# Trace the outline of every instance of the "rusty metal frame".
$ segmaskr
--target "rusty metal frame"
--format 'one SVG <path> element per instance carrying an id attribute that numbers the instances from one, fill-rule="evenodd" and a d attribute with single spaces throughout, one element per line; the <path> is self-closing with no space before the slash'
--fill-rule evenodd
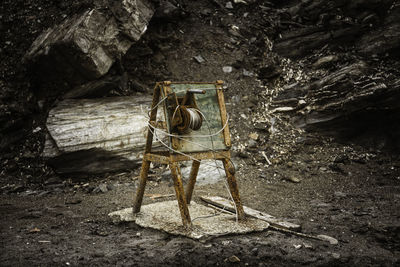
<path id="1" fill-rule="evenodd" d="M 169 165 L 174 183 L 174 187 L 183 225 L 189 229 L 191 225 L 191 220 L 188 207 L 190 203 L 198 171 L 202 160 L 209 159 L 222 160 L 230 192 L 235 203 L 238 219 L 244 219 L 244 215 L 243 206 L 241 202 L 237 183 L 231 163 L 229 150 L 198 152 L 189 152 L 184 155 L 168 151 L 152 151 L 153 133 L 149 128 L 147 135 L 146 144 L 141 168 L 139 186 L 137 190 L 133 205 L 133 212 L 136 213 L 140 212 L 149 171 L 151 161 Z M 154 88 L 152 107 L 150 117 L 150 123 L 155 126 L 158 107 L 157 105 L 160 101 L 161 95 L 167 96 L 171 91 L 170 86 L 173 82 L 167 81 L 162 82 L 157 82 Z M 218 81 L 214 84 L 216 85 L 218 101 L 221 114 L 221 121 L 223 126 L 227 121 L 227 114 L 222 89 L 223 81 Z M 189 181 L 186 188 L 186 195 L 183 187 L 182 178 L 178 162 L 183 161 L 189 161 L 193 160 L 191 171 L 189 177 Z M 228 124 L 223 131 L 226 147 L 230 148 L 231 143 Z M 211 84 L 200 82 L 174 82 L 174 84 Z M 164 116 L 167 116 L 166 111 L 164 105 Z"/>

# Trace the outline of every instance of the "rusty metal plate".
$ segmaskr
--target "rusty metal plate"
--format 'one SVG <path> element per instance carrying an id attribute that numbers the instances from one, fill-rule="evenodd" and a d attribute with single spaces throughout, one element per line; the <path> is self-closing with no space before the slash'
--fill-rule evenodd
<path id="1" fill-rule="evenodd" d="M 199 152 L 217 150 L 224 150 L 228 149 L 224 141 L 224 134 L 221 130 L 223 126 L 221 118 L 221 112 L 217 94 L 216 83 L 171 83 L 168 87 L 172 89 L 172 91 L 176 93 L 177 97 L 183 97 L 188 89 L 201 89 L 207 92 L 204 94 L 196 94 L 195 97 L 198 107 L 204 115 L 205 119 L 202 126 L 199 130 L 190 132 L 191 133 L 185 134 L 183 138 L 170 137 L 170 145 L 174 144 L 174 149 L 183 152 Z M 168 119 L 172 117 L 167 108 L 165 110 Z M 167 128 L 171 134 L 170 123 L 167 118 Z M 214 135 L 211 137 L 203 137 L 201 136 Z M 218 134 L 212 135 L 218 132 Z"/>

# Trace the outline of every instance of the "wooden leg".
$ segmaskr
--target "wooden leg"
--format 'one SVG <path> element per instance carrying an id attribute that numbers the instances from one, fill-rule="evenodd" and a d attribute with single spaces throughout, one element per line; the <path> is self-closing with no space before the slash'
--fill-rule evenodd
<path id="1" fill-rule="evenodd" d="M 140 212 L 141 207 L 144 193 L 151 161 L 144 160 L 146 153 L 150 153 L 152 148 L 153 133 L 149 128 L 147 132 L 147 136 L 145 150 L 145 155 L 143 155 L 142 168 L 141 166 L 140 179 L 139 188 L 137 189 L 133 207 L 133 213 L 137 213 Z M 161 84 L 157 83 L 154 89 L 152 107 L 150 117 L 150 122 L 156 120 L 157 114 L 157 104 L 159 100 L 160 96 L 160 85 Z"/>
<path id="2" fill-rule="evenodd" d="M 186 198 L 187 204 L 190 204 L 194 187 L 196 180 L 200 164 L 200 161 L 198 161 L 194 160 L 192 164 L 191 171 L 190 170 L 189 180 L 188 184 L 186 188 Z"/>
<path id="3" fill-rule="evenodd" d="M 237 182 L 232 170 L 230 170 L 231 164 L 229 160 L 227 159 L 223 159 L 222 161 L 224 166 L 225 172 L 226 174 L 230 192 L 235 203 L 237 212 L 238 219 L 240 220 L 244 219 L 245 216 L 242 204 L 240 198 Z"/>
<path id="4" fill-rule="evenodd" d="M 148 172 L 150 167 L 150 161 L 143 160 L 140 174 L 140 181 L 139 186 L 136 192 L 136 197 L 134 201 L 133 209 L 133 213 L 137 213 L 140 212 L 142 202 L 146 184 L 148 176 Z"/>
<path id="5" fill-rule="evenodd" d="M 174 186 L 176 194 L 176 198 L 177 198 L 181 216 L 182 218 L 183 225 L 186 227 L 190 227 L 191 223 L 191 220 L 187 204 L 186 199 L 184 195 L 184 191 L 182 181 L 181 175 L 180 171 L 176 162 L 171 162 L 170 165 L 171 172 L 174 183 Z"/>

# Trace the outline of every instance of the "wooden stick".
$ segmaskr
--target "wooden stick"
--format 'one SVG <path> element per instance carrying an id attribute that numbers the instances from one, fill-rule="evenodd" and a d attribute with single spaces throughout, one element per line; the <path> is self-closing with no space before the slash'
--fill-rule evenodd
<path id="1" fill-rule="evenodd" d="M 223 127 L 226 124 L 227 120 L 227 114 L 226 107 L 224 99 L 224 96 L 222 91 L 222 87 L 223 81 L 217 81 L 216 86 L 217 90 L 217 97 L 220 109 L 221 117 L 221 122 Z M 231 142 L 229 130 L 229 126 L 227 124 L 223 131 L 224 138 L 225 142 L 225 144 L 229 149 L 231 146 Z"/>
<path id="2" fill-rule="evenodd" d="M 300 229 L 300 225 L 295 224 L 281 220 L 278 219 L 273 216 L 250 208 L 243 205 L 243 209 L 246 215 L 259 219 L 269 222 L 271 225 L 291 230 L 298 230 Z M 235 212 L 235 210 L 231 202 L 228 200 L 224 198 L 220 197 L 214 197 L 202 196 L 201 199 L 207 203 L 229 211 L 231 212 Z"/>

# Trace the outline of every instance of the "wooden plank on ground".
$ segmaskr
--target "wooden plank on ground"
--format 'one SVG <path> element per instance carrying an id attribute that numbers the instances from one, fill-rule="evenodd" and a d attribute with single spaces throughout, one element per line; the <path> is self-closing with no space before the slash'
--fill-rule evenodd
<path id="1" fill-rule="evenodd" d="M 243 206 L 245 214 L 252 217 L 260 219 L 266 221 L 272 225 L 275 226 L 282 227 L 291 230 L 300 230 L 300 225 L 292 223 L 276 218 L 273 216 L 250 208 L 245 206 Z M 224 198 L 216 196 L 202 196 L 199 198 L 207 203 L 226 210 L 231 212 L 235 212 L 235 209 L 231 201 L 228 200 Z"/>

